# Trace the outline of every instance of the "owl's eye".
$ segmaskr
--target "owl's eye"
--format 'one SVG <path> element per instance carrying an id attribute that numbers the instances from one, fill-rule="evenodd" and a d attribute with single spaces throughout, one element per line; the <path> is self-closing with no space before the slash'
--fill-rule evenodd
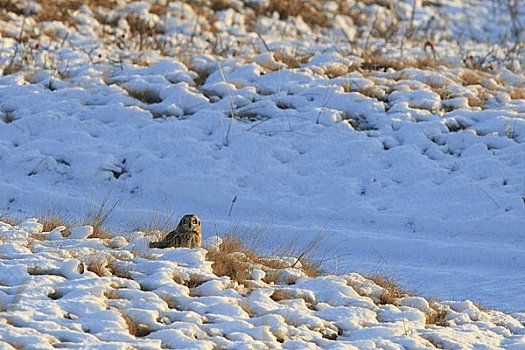
<path id="1" fill-rule="evenodd" d="M 198 220 L 194 218 L 193 221 L 194 224 L 198 224 Z"/>

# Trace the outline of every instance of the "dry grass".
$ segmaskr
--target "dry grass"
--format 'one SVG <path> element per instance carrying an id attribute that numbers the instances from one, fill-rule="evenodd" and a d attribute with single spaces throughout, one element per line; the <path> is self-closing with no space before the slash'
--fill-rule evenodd
<path id="1" fill-rule="evenodd" d="M 473 70 L 471 69 L 464 69 L 460 74 L 460 79 L 462 80 L 462 84 L 465 86 L 474 85 L 482 85 L 482 83 L 485 78 L 484 74 L 481 73 L 483 72 Z"/>
<path id="2" fill-rule="evenodd" d="M 40 10 L 36 14 L 35 19 L 37 22 L 48 21 L 57 21 L 65 23 L 71 26 L 75 24 L 71 16 L 73 12 L 79 9 L 82 5 L 86 5 L 96 13 L 99 7 L 110 8 L 114 7 L 118 2 L 115 0 L 37 0 L 40 6 Z"/>
<path id="3" fill-rule="evenodd" d="M 366 277 L 384 290 L 377 296 L 379 305 L 389 304 L 398 305 L 398 299 L 412 295 L 404 290 L 395 282 L 393 278 L 389 277 L 379 274 L 374 274 Z"/>
<path id="4" fill-rule="evenodd" d="M 431 86 L 433 91 L 439 95 L 441 100 L 445 100 L 453 97 L 453 95 L 450 91 L 449 89 L 450 89 L 448 85 L 445 85 L 441 86 L 437 86 L 435 87 Z"/>
<path id="5" fill-rule="evenodd" d="M 4 214 L 0 215 L 0 221 L 1 221 L 12 226 L 15 226 L 21 223 L 21 220 L 12 217 L 7 214 Z"/>
<path id="6" fill-rule="evenodd" d="M 117 267 L 112 266 L 114 265 L 109 264 L 108 267 L 112 273 L 112 275 L 117 277 L 131 280 L 133 279 L 131 273 L 132 271 L 125 269 Z"/>
<path id="7" fill-rule="evenodd" d="M 513 88 L 512 88 L 509 93 L 510 98 L 514 100 L 515 99 L 521 99 L 525 100 L 525 88 L 517 87 Z"/>
<path id="8" fill-rule="evenodd" d="M 428 325 L 446 326 L 446 318 L 448 314 L 448 312 L 445 308 L 435 309 L 434 308 L 429 311 L 425 313 L 426 323 Z"/>
<path id="9" fill-rule="evenodd" d="M 57 215 L 50 215 L 52 216 L 39 217 L 38 220 L 43 226 L 43 232 L 49 232 L 56 228 L 56 227 L 63 226 L 69 227 L 67 226 L 71 225 L 65 220 L 61 217 Z"/>
<path id="10" fill-rule="evenodd" d="M 137 90 L 128 88 L 124 88 L 128 93 L 130 96 L 146 104 L 151 104 L 158 103 L 162 102 L 162 100 L 157 92 L 152 90 Z"/>
<path id="11" fill-rule="evenodd" d="M 327 77 L 332 78 L 338 77 L 348 73 L 349 72 L 357 68 L 350 65 L 346 65 L 341 63 L 336 62 L 331 64 L 324 67 L 324 73 Z"/>
<path id="12" fill-rule="evenodd" d="M 223 237 L 223 242 L 217 249 L 208 251 L 207 255 L 207 259 L 213 262 L 212 268 L 214 273 L 218 276 L 228 276 L 233 280 L 239 282 L 246 281 L 249 277 L 249 270 L 252 262 L 257 259 L 258 255 L 254 250 L 246 248 L 240 238 L 235 235 L 231 234 Z"/>
<path id="13" fill-rule="evenodd" d="M 330 28 L 332 27 L 332 23 L 326 13 L 320 10 L 318 7 L 319 2 L 299 0 L 270 0 L 267 7 L 262 10 L 266 15 L 271 16 L 272 13 L 277 12 L 282 20 L 292 17 L 296 17 L 300 16 L 306 24 L 317 26 Z"/>
<path id="14" fill-rule="evenodd" d="M 132 271 L 125 267 L 121 265 L 119 265 L 119 260 L 114 257 L 110 256 L 109 258 L 105 259 L 106 260 L 106 264 L 105 268 L 109 271 L 111 275 L 121 278 L 128 279 L 132 279 Z"/>
<path id="15" fill-rule="evenodd" d="M 305 241 L 299 234 L 295 234 L 290 241 L 281 244 L 269 251 L 265 254 L 266 266 L 273 268 L 278 269 L 279 264 L 282 264 L 282 258 L 294 257 L 295 261 L 290 268 L 298 268 L 310 277 L 315 277 L 326 274 L 321 267 L 328 261 L 328 257 L 320 252 L 320 248 L 326 240 L 326 233 L 321 231 L 306 244 L 301 244 Z"/>
<path id="16" fill-rule="evenodd" d="M 355 90 L 365 96 L 372 98 L 375 98 L 379 100 L 383 101 L 387 100 L 388 95 L 385 91 L 381 89 L 376 86 L 371 86 L 373 87 L 366 87 Z"/>
<path id="17" fill-rule="evenodd" d="M 50 21 L 58 21 L 66 24 L 70 26 L 74 26 L 74 22 L 71 16 L 73 12 L 79 9 L 85 1 L 77 0 L 39 0 L 38 2 L 41 6 L 39 11 L 36 14 L 35 19 L 37 22 Z"/>
<path id="18" fill-rule="evenodd" d="M 204 29 L 209 31 L 210 33 L 215 34 L 219 31 L 215 25 L 216 18 L 215 20 L 215 11 L 210 7 L 208 7 L 202 4 L 203 3 L 198 4 L 197 2 L 190 2 L 189 5 L 190 5 L 197 16 L 205 20 L 204 24 L 208 23 L 208 25 L 207 29 L 206 26 Z"/>
<path id="19" fill-rule="evenodd" d="M 58 270 L 46 269 L 40 266 L 31 266 L 27 268 L 27 270 L 28 274 L 34 276 L 41 276 L 48 275 L 59 276 L 64 277 Z"/>
<path id="20" fill-rule="evenodd" d="M 160 17 L 166 16 L 168 8 L 169 2 L 167 2 L 164 4 L 158 3 L 152 4 L 149 10 L 149 12 L 156 15 Z"/>
<path id="21" fill-rule="evenodd" d="M 129 13 L 125 18 L 129 26 L 130 32 L 133 37 L 138 38 L 138 50 L 141 51 L 146 48 L 147 44 L 151 44 L 150 40 L 154 38 L 156 34 L 160 34 L 160 28 L 157 28 L 153 22 L 144 19 L 138 15 L 133 13 Z"/>
<path id="22" fill-rule="evenodd" d="M 279 279 L 279 269 L 288 268 L 299 268 L 307 275 L 312 277 L 321 275 L 323 272 L 321 267 L 324 260 L 320 257 L 316 257 L 316 250 L 320 241 L 319 237 L 314 238 L 303 250 L 298 250 L 295 245 L 297 241 L 293 240 L 286 247 L 280 246 L 268 254 L 263 255 L 252 248 L 247 247 L 244 242 L 249 238 L 241 238 L 237 233 L 233 232 L 222 237 L 222 244 L 216 249 L 208 251 L 207 259 L 213 262 L 212 268 L 214 273 L 218 276 L 229 276 L 231 279 L 240 283 L 249 279 L 252 266 L 261 266 L 263 270 L 269 271 L 264 279 L 268 282 L 272 275 L 275 281 Z M 291 267 L 286 261 L 280 258 L 294 256 L 298 259 Z M 255 242 L 251 241 L 256 246 L 261 241 Z"/>
<path id="23" fill-rule="evenodd" d="M 429 56 L 402 59 L 388 57 L 381 54 L 369 52 L 364 52 L 362 56 L 364 61 L 361 66 L 361 69 L 370 71 L 379 70 L 384 70 L 391 68 L 395 70 L 399 70 L 412 67 L 421 69 L 430 68 L 434 68 L 444 64 L 444 63 Z"/>
<path id="24" fill-rule="evenodd" d="M 121 200 L 116 200 L 111 204 L 109 204 L 109 200 L 111 193 L 110 189 L 104 196 L 99 205 L 98 204 L 98 209 L 93 210 L 93 207 L 89 210 L 83 223 L 83 225 L 88 225 L 93 227 L 93 232 L 88 238 L 99 238 L 104 239 L 111 238 L 113 235 L 108 231 L 106 227 L 107 221 L 114 211 L 119 204 Z"/>
<path id="25" fill-rule="evenodd" d="M 369 292 L 368 294 L 365 289 L 357 285 L 357 284 L 350 281 L 347 281 L 347 284 L 358 294 L 363 297 L 367 297 L 369 296 Z"/>
<path id="26" fill-rule="evenodd" d="M 42 232 L 50 232 L 61 225 L 67 228 L 60 233 L 66 237 L 71 233 L 70 228 L 73 226 L 71 222 L 58 214 L 54 211 L 52 212 L 35 214 L 35 216 L 38 220 L 38 222 L 42 224 L 43 228 Z"/>
<path id="27" fill-rule="evenodd" d="M 241 300 L 239 303 L 239 307 L 249 315 L 249 317 L 254 317 L 255 315 L 251 307 L 249 302 L 245 300 Z"/>
<path id="28" fill-rule="evenodd" d="M 115 299 L 119 299 L 120 297 L 120 293 L 118 289 L 108 288 L 110 289 L 108 289 L 104 291 L 104 295 L 107 299 L 111 299 L 111 300 Z"/>
<path id="29" fill-rule="evenodd" d="M 5 18 L 5 14 L 10 12 L 19 15 L 23 15 L 25 10 L 25 6 L 20 1 L 14 0 L 0 0 L 0 19 L 4 20 Z"/>
<path id="30" fill-rule="evenodd" d="M 204 277 L 202 275 L 196 274 L 190 274 L 190 275 L 188 279 L 183 281 L 183 284 L 189 288 L 190 289 L 196 288 L 197 287 L 206 281 Z"/>
<path id="31" fill-rule="evenodd" d="M 213 11 L 220 11 L 225 10 L 231 7 L 232 7 L 233 3 L 227 0 L 211 0 L 211 2 L 210 6 Z"/>
<path id="32" fill-rule="evenodd" d="M 470 107 L 477 107 L 482 109 L 486 106 L 487 101 L 490 96 L 486 89 L 480 88 L 478 89 L 477 90 L 477 95 L 471 96 L 468 97 L 468 103 Z"/>
<path id="33" fill-rule="evenodd" d="M 108 266 L 114 265 L 114 262 L 112 262 L 113 257 L 109 256 L 96 255 L 88 259 L 86 263 L 86 270 L 93 272 L 100 277 L 106 277 L 112 275 L 112 271 Z"/>
<path id="34" fill-rule="evenodd" d="M 277 284 L 281 283 L 287 285 L 295 284 L 298 277 L 297 275 L 288 275 L 286 279 L 284 279 L 284 274 L 282 270 L 278 269 L 274 269 L 272 270 L 266 271 L 266 274 L 262 280 L 266 283 L 269 284 Z"/>
<path id="35" fill-rule="evenodd" d="M 279 302 L 277 301 L 290 300 L 297 299 L 296 297 L 285 291 L 281 289 L 275 289 L 273 293 L 270 297 L 273 300 Z"/>
<path id="36" fill-rule="evenodd" d="M 124 315 L 123 314 L 123 319 L 124 319 L 128 328 L 129 334 L 138 338 L 144 337 L 150 334 L 153 330 L 148 327 L 147 325 L 135 322 L 131 317 Z"/>
<path id="37" fill-rule="evenodd" d="M 307 63 L 311 56 L 312 55 L 303 55 L 305 56 L 297 55 L 289 55 L 282 52 L 275 52 L 274 55 L 274 59 L 277 61 L 284 63 L 287 67 L 292 69 L 297 68 L 299 68 L 301 64 L 306 63 Z"/>
<path id="38" fill-rule="evenodd" d="M 489 311 L 491 309 L 482 303 L 483 302 L 477 301 L 472 301 L 472 302 L 480 311 L 485 312 Z"/>
<path id="39" fill-rule="evenodd" d="M 270 297 L 273 300 L 277 302 L 285 300 L 303 299 L 307 304 L 311 305 L 315 303 L 315 300 L 307 296 L 292 295 L 291 293 L 285 290 L 281 289 L 275 289 L 273 293 Z"/>
<path id="40" fill-rule="evenodd" d="M 158 208 L 155 208 L 147 219 L 143 217 L 139 222 L 135 224 L 135 230 L 143 232 L 145 236 L 154 236 L 158 239 L 160 239 L 177 226 L 177 223 L 173 221 L 174 216 L 173 212 L 169 213 L 165 213 Z"/>

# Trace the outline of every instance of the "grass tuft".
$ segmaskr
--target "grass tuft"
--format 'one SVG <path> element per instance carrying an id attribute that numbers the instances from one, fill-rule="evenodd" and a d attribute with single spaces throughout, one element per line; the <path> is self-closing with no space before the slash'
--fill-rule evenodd
<path id="1" fill-rule="evenodd" d="M 70 233 L 70 228 L 72 227 L 72 223 L 68 220 L 58 214 L 54 212 L 44 213 L 34 215 L 38 218 L 38 222 L 42 224 L 43 228 L 42 232 L 50 232 L 61 225 L 67 228 L 61 232 L 62 235 L 67 237 Z"/>
<path id="2" fill-rule="evenodd" d="M 434 68 L 444 64 L 444 63 L 429 56 L 425 56 L 413 58 L 409 58 L 401 59 L 389 57 L 379 53 L 374 53 L 366 50 L 362 55 L 363 61 L 361 68 L 366 71 L 384 70 L 391 68 L 397 71 L 406 68 L 417 68 L 421 69 L 430 68 Z"/>
<path id="3" fill-rule="evenodd" d="M 222 237 L 223 240 L 217 249 L 208 251 L 207 255 L 207 259 L 213 262 L 212 268 L 214 273 L 218 276 L 227 276 L 234 281 L 241 282 L 247 280 L 249 276 L 250 260 L 256 259 L 257 255 L 254 250 L 246 248 L 238 236 L 231 234 Z"/>
<path id="4" fill-rule="evenodd" d="M 510 98 L 514 100 L 517 99 L 525 100 L 525 88 L 519 87 L 515 87 L 517 88 L 512 88 L 510 92 L 509 93 Z"/>
<path id="5" fill-rule="evenodd" d="M 428 325 L 446 326 L 446 320 L 448 313 L 447 309 L 441 308 L 439 309 L 432 309 L 429 311 L 425 313 L 426 323 Z"/>
<path id="6" fill-rule="evenodd" d="M 291 17 L 300 17 L 308 24 L 328 28 L 332 28 L 332 23 L 326 13 L 317 8 L 320 2 L 297 0 L 270 0 L 264 12 L 270 15 L 276 11 L 278 13 L 281 20 Z"/>
<path id="7" fill-rule="evenodd" d="M 12 226 L 16 226 L 21 223 L 21 220 L 19 219 L 14 218 L 7 214 L 3 214 L 1 215 L 0 216 L 0 221 L 1 221 Z"/>
<path id="8" fill-rule="evenodd" d="M 115 259 L 109 256 L 95 255 L 90 258 L 86 263 L 86 270 L 93 272 L 100 277 L 104 277 L 111 276 L 113 271 L 108 267 L 113 265 L 113 262 L 110 260 Z"/>
<path id="9" fill-rule="evenodd" d="M 104 196 L 99 205 L 97 210 L 89 210 L 84 221 L 83 225 L 88 225 L 93 227 L 93 233 L 87 238 L 100 238 L 104 239 L 113 237 L 106 227 L 107 221 L 116 208 L 119 204 L 121 200 L 116 200 L 111 204 L 109 204 L 109 200 L 111 193 L 110 189 Z"/>
<path id="10" fill-rule="evenodd" d="M 306 295 L 295 295 L 288 291 L 281 289 L 275 289 L 271 296 L 270 297 L 271 299 L 277 302 L 285 300 L 303 299 L 304 300 L 306 304 L 311 305 L 315 303 L 315 299 L 314 301 L 310 296 Z"/>
<path id="11" fill-rule="evenodd" d="M 147 326 L 147 325 L 140 323 L 135 322 L 131 317 L 127 316 L 123 316 L 124 319 L 128 328 L 129 333 L 133 336 L 139 338 L 145 337 L 154 331 Z"/>
<path id="12" fill-rule="evenodd" d="M 388 304 L 397 305 L 399 299 L 411 295 L 411 294 L 401 288 L 393 278 L 385 276 L 381 274 L 372 274 L 374 275 L 365 276 L 383 289 L 377 296 L 379 304 L 383 305 Z"/>
<path id="13" fill-rule="evenodd" d="M 234 231 L 222 237 L 222 242 L 217 249 L 209 250 L 207 255 L 207 259 L 213 262 L 212 268 L 214 273 L 218 276 L 227 276 L 240 283 L 249 279 L 252 267 L 258 266 L 267 271 L 267 275 L 264 280 L 270 282 L 275 282 L 279 280 L 280 274 L 278 270 L 288 268 L 297 268 L 303 271 L 307 276 L 314 277 L 323 274 L 322 267 L 322 263 L 326 260 L 317 254 L 317 249 L 321 241 L 320 236 L 316 236 L 306 247 L 299 249 L 297 245 L 298 237 L 294 239 L 285 245 L 281 245 L 268 254 L 262 254 L 253 248 L 247 247 L 244 242 L 248 240 L 243 238 Z M 257 239 L 251 243 L 256 246 L 262 242 Z M 295 257 L 295 263 L 289 263 L 289 257 Z"/>

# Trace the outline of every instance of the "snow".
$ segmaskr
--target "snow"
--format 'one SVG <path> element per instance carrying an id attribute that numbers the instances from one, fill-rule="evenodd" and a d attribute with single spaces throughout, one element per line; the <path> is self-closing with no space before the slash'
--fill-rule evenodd
<path id="1" fill-rule="evenodd" d="M 110 348 L 142 347 L 247 348 L 386 348 L 442 346 L 446 348 L 523 348 L 524 272 L 525 122 L 523 57 L 519 43 L 524 34 L 511 26 L 525 22 L 525 5 L 517 1 L 515 23 L 505 2 L 481 0 L 472 5 L 456 0 L 443 2 L 397 1 L 392 9 L 378 1 L 351 1 L 322 3 L 335 27 L 318 29 L 300 17 L 280 18 L 278 12 L 261 14 L 255 24 L 250 22 L 255 12 L 246 2 L 229 1 L 229 8 L 215 11 L 213 27 L 197 9 L 182 1 L 168 1 L 166 17 L 152 13 L 152 2 L 120 2 L 114 9 L 81 7 L 71 14 L 75 26 L 57 21 L 36 21 L 33 15 L 41 6 L 30 1 L 27 15 L 2 10 L 0 45 L 0 185 L 0 213 L 23 219 L 16 227 L 0 223 L 0 310 L 12 313 L 0 335 L 8 343 L 40 344 L 43 349 L 61 341 L 70 346 L 91 342 Z M 289 243 L 296 234 L 303 247 L 321 232 L 328 238 L 320 244 L 326 270 L 340 275 L 310 278 L 297 268 L 282 269 L 277 285 L 265 286 L 266 271 L 254 266 L 249 284 L 258 288 L 247 297 L 229 281 L 214 275 L 205 254 L 221 245 L 221 236 L 234 227 L 262 250 Z M 171 224 L 192 211 L 203 220 L 203 249 L 160 250 L 147 247 L 153 237 L 141 225 L 156 218 Z M 380 287 L 360 275 L 377 273 L 393 276 L 405 288 L 423 296 L 447 301 L 449 327 L 425 327 L 424 316 L 433 305 L 420 295 L 402 298 L 397 306 L 376 306 Z M 436 66 L 365 69 L 364 46 L 382 57 L 403 61 L 425 56 L 426 40 L 432 44 L 440 61 Z M 108 205 L 119 202 L 108 221 L 113 237 L 92 239 L 94 228 L 80 223 L 107 197 Z M 65 225 L 43 232 L 44 224 L 31 217 L 47 211 L 59 213 L 76 224 L 69 232 Z M 122 315 L 105 309 L 108 304 L 155 331 L 139 339 L 130 335 Z M 135 33 L 125 15 L 135 16 L 163 34 L 159 43 Z M 125 285 L 116 300 L 102 300 L 112 284 Z M 386 38 L 394 9 L 401 29 L 390 39 Z M 465 298 L 510 314 L 482 312 Z M 296 299 L 276 302 L 271 298 L 274 288 Z M 204 282 L 191 291 L 184 285 L 197 274 Z M 412 25 L 417 29 L 412 38 L 401 41 L 399 36 Z M 7 75 L 5 70 L 22 60 L 22 70 Z M 114 277 L 114 269 L 129 271 L 131 279 Z M 54 292 L 64 296 L 50 303 L 44 294 Z M 367 34 L 374 21 L 383 35 Z M 26 30 L 23 42 L 17 42 L 22 21 Z M 336 328 L 343 330 L 336 343 L 330 340 Z M 282 54 L 298 61 L 296 66 L 288 65 Z M 55 319 L 60 312 L 79 319 Z M 23 296 L 13 311 L 8 306 Z M 305 300 L 316 302 L 312 311 Z M 208 327 L 207 316 L 217 321 Z M 173 309 L 182 303 L 186 310 Z"/>
<path id="2" fill-rule="evenodd" d="M 525 341 L 525 327 L 520 320 L 498 311 L 484 311 L 470 301 L 430 302 L 424 298 L 413 296 L 402 297 L 397 304 L 383 304 L 374 302 L 383 288 L 355 273 L 345 275 L 314 278 L 301 277 L 293 284 L 266 284 L 255 274 L 260 287 L 248 291 L 228 278 L 214 275 L 204 249 L 168 248 L 164 254 L 153 254 L 146 259 L 129 252 L 130 256 L 121 253 L 127 248 L 108 248 L 106 243 L 112 239 L 77 239 L 65 236 L 62 240 L 35 240 L 42 226 L 36 219 L 29 219 L 17 226 L 2 223 L 1 240 L 9 239 L 14 250 L 30 252 L 0 259 L 0 312 L 3 324 L 0 334 L 0 345 L 8 347 L 18 343 L 28 348 L 52 349 L 57 346 L 68 348 L 86 347 L 119 349 L 129 347 L 152 349 L 160 347 L 210 349 L 220 346 L 231 348 L 307 348 L 313 345 L 329 349 L 427 348 L 439 344 L 447 348 L 519 348 Z M 442 323 L 427 324 L 427 316 L 438 308 L 447 311 Z M 188 277 L 198 273 L 200 281 L 196 285 L 188 286 Z M 72 228 L 72 232 L 93 230 L 85 226 Z M 102 259 L 114 258 L 110 265 L 99 264 Z M 61 254 L 74 257 L 63 261 L 57 259 Z M 90 241 L 103 243 L 96 249 Z M 107 272 L 95 268 L 107 265 Z M 271 298 L 278 291 L 283 297 Z M 59 263 L 60 269 L 48 268 Z M 123 263 L 127 264 L 125 270 L 118 266 Z"/>

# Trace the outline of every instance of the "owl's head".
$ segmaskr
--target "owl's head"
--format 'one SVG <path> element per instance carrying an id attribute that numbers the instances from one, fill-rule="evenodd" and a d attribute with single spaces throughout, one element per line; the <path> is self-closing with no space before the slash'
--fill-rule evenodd
<path id="1" fill-rule="evenodd" d="M 197 215 L 193 214 L 187 214 L 182 217 L 179 223 L 179 226 L 185 227 L 187 228 L 191 231 L 200 231 L 201 227 L 201 221 Z"/>

